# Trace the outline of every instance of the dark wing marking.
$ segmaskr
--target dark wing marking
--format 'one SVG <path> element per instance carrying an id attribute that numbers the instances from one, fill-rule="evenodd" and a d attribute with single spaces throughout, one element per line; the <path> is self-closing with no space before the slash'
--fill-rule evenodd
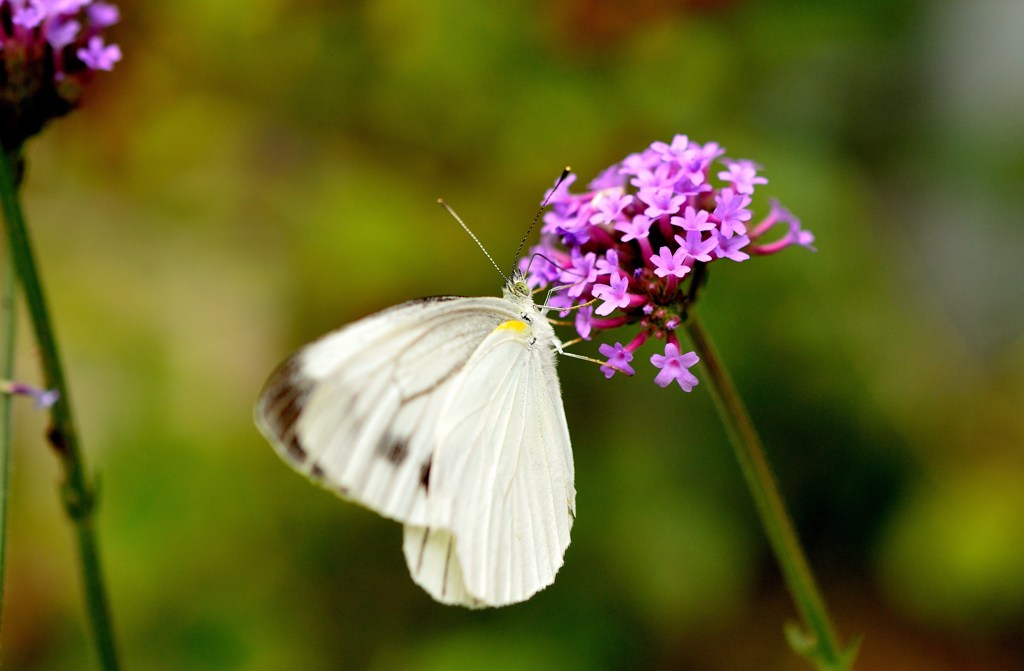
<path id="1" fill-rule="evenodd" d="M 307 454 L 298 438 L 296 424 L 312 386 L 312 382 L 299 374 L 299 365 L 293 357 L 283 363 L 271 377 L 262 395 L 261 404 L 264 409 L 263 416 L 267 427 L 274 436 L 277 442 L 282 445 L 291 459 L 296 462 L 305 462 Z"/>

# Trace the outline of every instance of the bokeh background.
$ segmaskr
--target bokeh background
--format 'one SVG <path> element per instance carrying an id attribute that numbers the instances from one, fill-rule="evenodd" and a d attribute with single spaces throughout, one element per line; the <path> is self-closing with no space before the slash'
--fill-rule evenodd
<path id="1" fill-rule="evenodd" d="M 182 0 L 162 3 L 122 0 L 123 23 L 112 31 L 126 59 L 90 89 L 84 108 L 30 142 L 25 199 L 71 380 L 89 464 L 100 476 L 102 551 L 126 669 L 608 669 L 783 670 L 807 668 L 785 645 L 781 624 L 794 614 L 707 391 L 659 390 L 643 366 L 637 378 L 606 381 L 594 366 L 567 359 L 559 364 L 577 463 L 578 517 L 556 584 L 523 605 L 475 613 L 436 605 L 407 577 L 398 526 L 310 485 L 280 462 L 252 425 L 250 409 L 267 374 L 293 348 L 349 320 L 413 296 L 497 293 L 501 279 L 435 200 L 445 196 L 503 264 L 509 262 L 543 192 L 567 163 L 586 180 L 626 154 L 683 132 L 765 165 L 760 211 L 776 196 L 816 234 L 818 247 L 715 269 L 700 308 L 765 440 L 784 492 L 844 638 L 864 635 L 859 669 L 1024 669 L 1024 135 L 1024 4 L 1012 0 L 905 2 L 625 0 L 477 3 L 452 0 Z M 45 417 L 20 401 L 11 485 L 9 547 L 0 660 L 9 669 L 92 669 L 70 530 L 57 501 L 58 470 L 42 439 Z M 20 378 L 39 380 L 30 333 L 21 328 Z"/>

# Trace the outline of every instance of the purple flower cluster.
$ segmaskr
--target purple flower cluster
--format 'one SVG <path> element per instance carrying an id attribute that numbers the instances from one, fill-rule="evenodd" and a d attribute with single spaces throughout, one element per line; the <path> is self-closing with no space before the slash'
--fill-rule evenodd
<path id="1" fill-rule="evenodd" d="M 119 10 L 115 5 L 96 0 L 0 0 L 0 139 L 6 149 L 16 148 L 40 130 L 47 120 L 70 112 L 80 101 L 83 89 L 96 71 L 109 71 L 121 58 L 120 48 L 115 44 L 107 44 L 102 35 L 103 30 L 119 22 Z"/>
<path id="2" fill-rule="evenodd" d="M 695 301 L 709 263 L 723 258 L 739 263 L 755 255 L 771 254 L 794 244 L 812 249 L 813 237 L 793 215 L 772 200 L 768 215 L 755 224 L 750 207 L 755 187 L 768 183 L 753 161 L 722 158 L 725 150 L 715 143 L 698 144 L 679 134 L 668 144 L 659 141 L 602 172 L 582 194 L 569 193 L 576 176 L 571 174 L 546 195 L 552 210 L 545 213 L 541 241 L 522 262 L 531 288 L 555 286 L 547 304 L 575 314 L 575 327 L 581 338 L 590 340 L 594 332 L 639 323 L 639 332 L 628 344 L 600 345 L 606 363 L 601 369 L 608 378 L 618 371 L 632 376 L 632 355 L 649 337 L 665 341 L 664 353 L 651 356 L 651 363 L 660 370 L 654 381 L 663 388 L 674 382 L 687 392 L 698 382 L 688 369 L 698 361 L 695 352 L 681 353 L 676 330 L 685 323 L 687 310 Z M 778 238 L 766 243 L 764 236 L 777 226 L 784 231 Z"/>

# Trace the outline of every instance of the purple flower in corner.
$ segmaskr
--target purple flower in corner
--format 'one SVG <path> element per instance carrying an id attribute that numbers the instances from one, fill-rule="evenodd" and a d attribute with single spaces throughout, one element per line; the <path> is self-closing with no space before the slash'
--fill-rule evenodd
<path id="1" fill-rule="evenodd" d="M 49 120 L 66 114 L 79 105 L 86 87 L 96 72 L 110 70 L 123 58 L 118 44 L 108 44 L 102 33 L 120 20 L 120 12 L 114 4 L 91 0 L 0 0 L 0 140 L 5 148 L 14 149 L 40 131 Z"/>

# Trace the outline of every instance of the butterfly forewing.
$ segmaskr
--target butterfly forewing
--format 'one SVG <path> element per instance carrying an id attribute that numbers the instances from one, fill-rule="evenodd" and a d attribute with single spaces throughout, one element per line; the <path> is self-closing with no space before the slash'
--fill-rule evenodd
<path id="1" fill-rule="evenodd" d="M 444 298 L 412 301 L 375 314 L 332 333 L 296 352 L 268 381 L 256 409 L 257 424 L 282 457 L 297 470 L 328 487 L 388 517 L 404 522 L 423 522 L 423 496 L 428 489 L 434 430 L 446 390 L 487 333 L 511 316 L 506 303 L 497 298 Z"/>

